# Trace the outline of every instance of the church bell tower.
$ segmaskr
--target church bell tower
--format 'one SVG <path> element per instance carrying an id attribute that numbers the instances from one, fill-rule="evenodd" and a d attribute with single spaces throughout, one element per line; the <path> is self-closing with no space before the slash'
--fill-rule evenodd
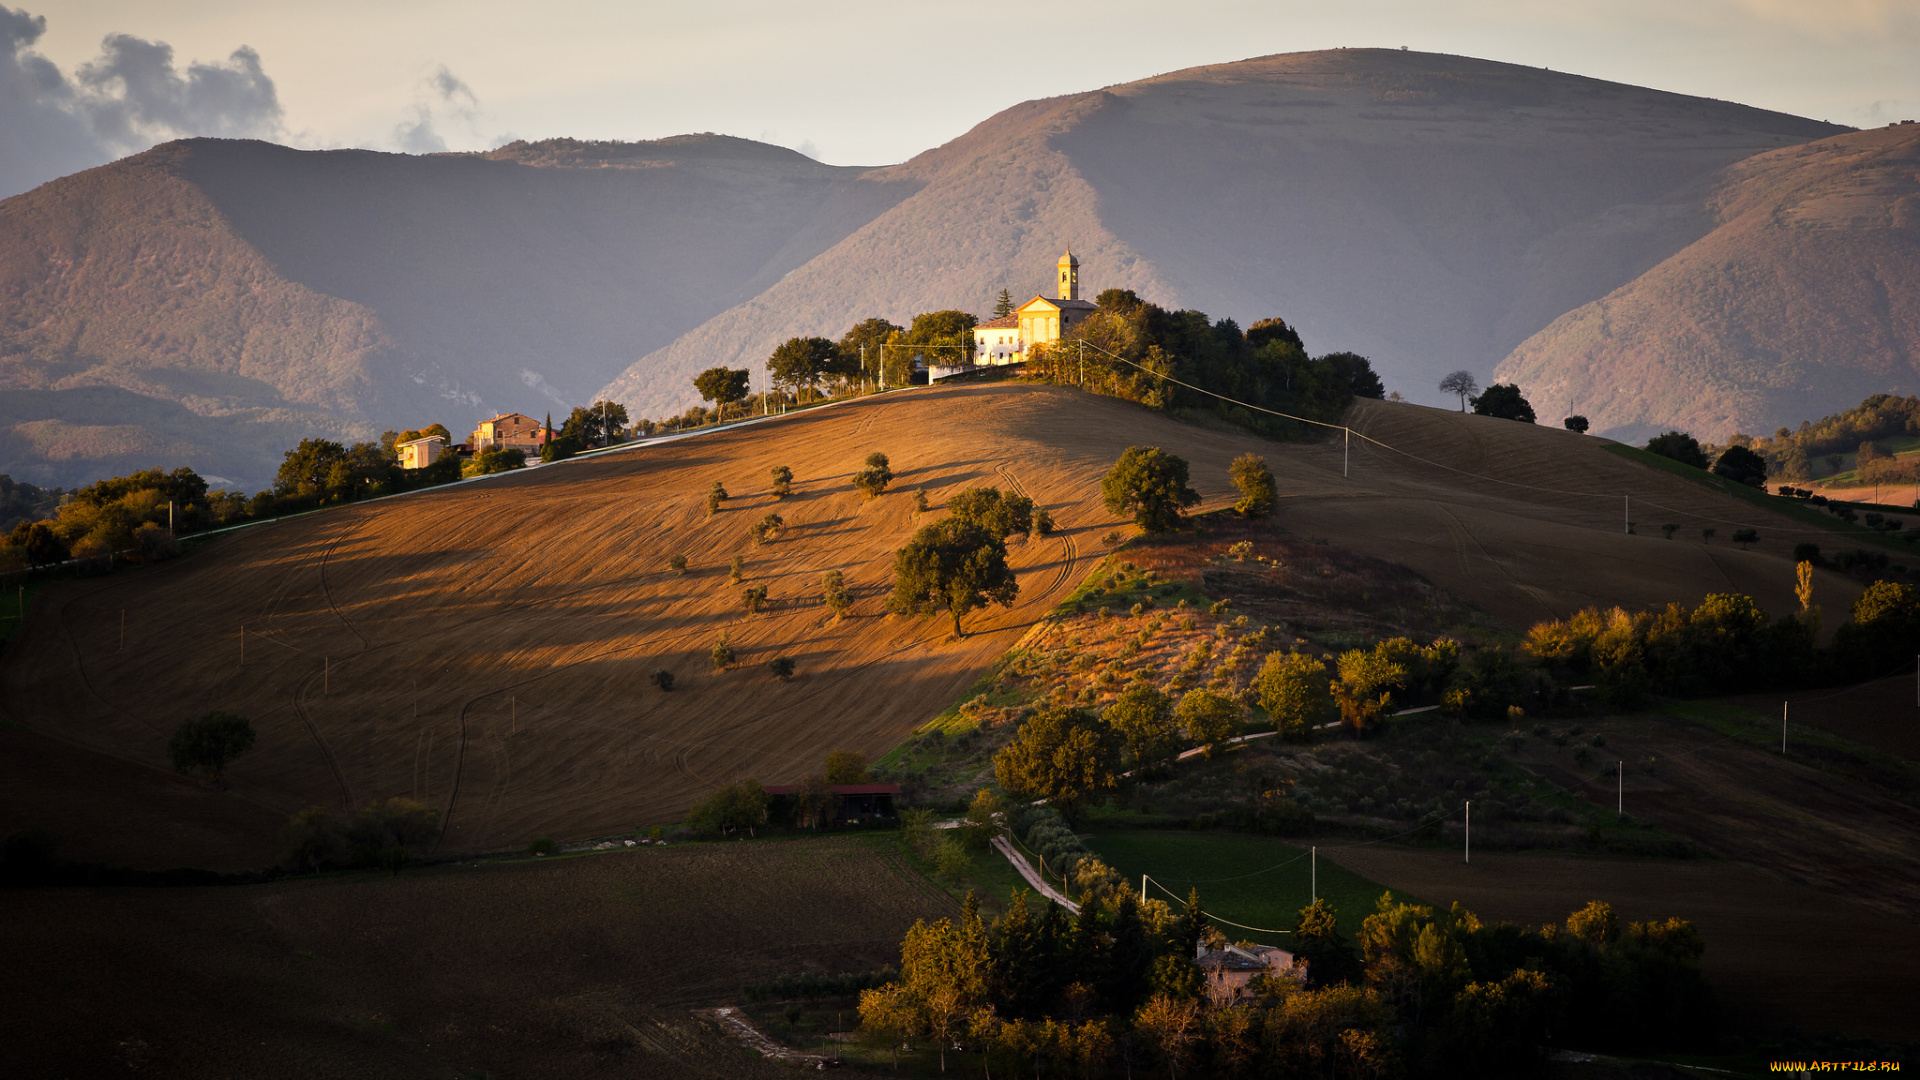
<path id="1" fill-rule="evenodd" d="M 1078 268 L 1080 264 L 1069 248 L 1058 262 L 1058 298 L 1064 300 L 1079 300 Z"/>

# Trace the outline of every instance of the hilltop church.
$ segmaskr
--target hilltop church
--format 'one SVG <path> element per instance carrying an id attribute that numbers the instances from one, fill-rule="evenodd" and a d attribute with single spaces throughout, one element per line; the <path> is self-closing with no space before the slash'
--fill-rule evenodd
<path id="1" fill-rule="evenodd" d="M 1008 364 L 1024 362 L 1029 345 L 1050 343 L 1061 339 L 1070 327 L 1081 322 L 1098 309 L 1094 303 L 1080 298 L 1079 262 L 1069 249 L 1057 263 L 1058 286 L 1056 299 L 1036 296 L 1007 315 L 975 326 L 974 334 L 976 347 L 974 359 L 975 364 Z"/>

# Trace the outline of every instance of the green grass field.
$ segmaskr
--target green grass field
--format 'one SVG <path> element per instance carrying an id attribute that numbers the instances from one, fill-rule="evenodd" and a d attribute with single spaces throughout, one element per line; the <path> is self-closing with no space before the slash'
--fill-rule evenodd
<path id="1" fill-rule="evenodd" d="M 1312 898 L 1311 862 L 1307 848 L 1278 839 L 1237 833 L 1145 830 L 1095 833 L 1085 839 L 1089 847 L 1136 886 L 1143 872 L 1182 900 L 1197 887 L 1205 910 L 1221 919 L 1269 930 L 1289 930 Z M 1317 893 L 1335 906 L 1343 933 L 1353 935 L 1387 887 L 1343 869 L 1325 851 L 1317 861 Z M 1221 927 L 1230 937 L 1285 947 L 1290 935 Z M 1168 900 L 1167 893 L 1149 885 L 1149 896 Z M 1398 900 L 1426 902 L 1400 893 Z"/>

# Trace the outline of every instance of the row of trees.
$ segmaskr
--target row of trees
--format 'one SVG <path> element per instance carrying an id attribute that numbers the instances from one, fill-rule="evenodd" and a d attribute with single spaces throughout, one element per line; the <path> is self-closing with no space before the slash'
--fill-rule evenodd
<path id="1" fill-rule="evenodd" d="M 871 1042 L 894 1049 L 924 1040 L 937 1048 L 943 1070 L 952 1049 L 977 1056 L 983 1067 L 1100 1077 L 1151 1065 L 1223 1075 L 1337 1077 L 1522 1075 L 1543 1069 L 1549 1044 L 1612 1050 L 1685 1048 L 1704 1044 L 1714 1036 L 1713 998 L 1697 966 L 1706 946 L 1691 923 L 1677 919 L 1621 924 L 1608 905 L 1594 901 L 1559 925 L 1486 924 L 1457 905 L 1446 912 L 1382 896 L 1352 942 L 1341 933 L 1334 908 L 1322 899 L 1300 912 L 1290 939 L 1301 965 L 1257 976 L 1244 994 L 1194 963 L 1201 946 L 1225 944 L 1194 893 L 1181 911 L 1121 888 L 1085 894 L 1077 916 L 1049 903 L 1036 917 L 1021 892 L 996 924 L 987 925 L 971 893 L 959 921 L 917 922 L 903 940 L 898 979 L 860 994 L 861 1031 Z"/>
<path id="2" fill-rule="evenodd" d="M 1344 351 L 1310 358 L 1297 331 L 1280 318 L 1260 319 L 1243 331 L 1233 319 L 1213 320 L 1198 310 L 1169 311 L 1139 298 L 1132 290 L 1110 289 L 1095 298 L 1099 308 L 1056 343 L 1029 346 L 1028 374 L 1173 412 L 1206 412 L 1223 416 L 1242 427 L 1276 437 L 1297 439 L 1314 435 L 1321 429 L 1245 408 L 1177 385 L 1175 379 L 1254 406 L 1328 423 L 1337 422 L 1355 397 L 1382 398 L 1385 390 L 1367 358 Z"/>

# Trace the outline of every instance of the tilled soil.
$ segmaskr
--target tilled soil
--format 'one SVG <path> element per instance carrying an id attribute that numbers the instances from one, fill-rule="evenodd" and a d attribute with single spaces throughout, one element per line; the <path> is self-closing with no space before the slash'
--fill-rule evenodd
<path id="1" fill-rule="evenodd" d="M 307 1077 L 527 1076 L 778 1077 L 789 1071 L 761 1060 L 690 1010 L 736 997 L 742 985 L 791 971 L 868 971 L 899 960 L 899 942 L 914 919 L 954 916 L 957 907 L 900 864 L 884 841 L 856 839 L 639 848 L 549 861 L 430 868 L 392 876 L 350 876 L 214 889 L 24 890 L 0 892 L 0 947 L 8 972 L 0 992 L 0 1029 L 10 1076 Z"/>

